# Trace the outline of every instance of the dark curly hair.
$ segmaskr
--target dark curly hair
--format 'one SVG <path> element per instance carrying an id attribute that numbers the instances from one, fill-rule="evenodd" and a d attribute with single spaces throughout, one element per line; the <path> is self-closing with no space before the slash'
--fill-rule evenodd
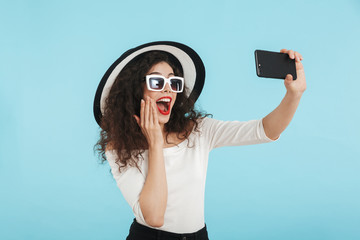
<path id="1" fill-rule="evenodd" d="M 166 62 L 171 66 L 176 76 L 183 76 L 183 70 L 179 61 L 172 55 L 164 51 L 150 51 L 141 54 L 128 63 L 116 78 L 114 83 L 105 102 L 104 114 L 101 120 L 101 125 L 100 138 L 94 146 L 94 151 L 97 151 L 103 164 L 106 160 L 105 151 L 109 149 L 117 151 L 117 158 L 115 162 L 119 165 L 119 171 L 128 165 L 137 167 L 141 171 L 138 165 L 139 161 L 143 159 L 142 154 L 148 147 L 147 141 L 136 121 L 133 116 L 135 114 L 140 116 L 140 102 L 143 97 L 144 78 L 151 67 L 160 62 Z M 183 92 L 178 94 L 172 110 L 169 121 L 164 125 L 166 133 L 166 142 L 168 143 L 168 137 L 170 133 L 176 133 L 177 138 L 183 140 L 187 139 L 192 130 L 198 131 L 198 119 L 201 119 L 209 115 L 196 110 L 194 105 L 195 103 L 194 99 L 186 97 L 186 84 Z"/>

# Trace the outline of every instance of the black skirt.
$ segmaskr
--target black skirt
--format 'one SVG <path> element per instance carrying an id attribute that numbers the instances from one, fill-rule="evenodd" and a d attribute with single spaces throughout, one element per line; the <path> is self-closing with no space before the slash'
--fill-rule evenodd
<path id="1" fill-rule="evenodd" d="M 192 233 L 178 234 L 151 228 L 148 227 L 138 223 L 134 217 L 134 220 L 131 226 L 129 231 L 129 235 L 127 236 L 126 240 L 177 240 L 209 240 L 206 225 L 203 228 L 196 232 Z"/>

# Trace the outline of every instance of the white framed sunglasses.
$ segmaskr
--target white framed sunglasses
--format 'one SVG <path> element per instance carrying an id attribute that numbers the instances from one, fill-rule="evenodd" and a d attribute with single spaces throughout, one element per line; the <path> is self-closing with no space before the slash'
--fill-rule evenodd
<path id="1" fill-rule="evenodd" d="M 168 83 L 172 91 L 178 93 L 183 92 L 184 84 L 184 78 L 176 76 L 175 76 L 168 78 L 163 77 L 165 76 L 159 75 L 146 75 L 146 83 L 148 90 L 155 91 L 162 91 L 165 87 L 166 83 Z"/>

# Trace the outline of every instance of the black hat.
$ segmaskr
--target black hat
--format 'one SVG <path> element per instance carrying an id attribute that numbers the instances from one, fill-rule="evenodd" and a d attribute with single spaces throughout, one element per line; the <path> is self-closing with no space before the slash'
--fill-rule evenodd
<path id="1" fill-rule="evenodd" d="M 124 53 L 111 65 L 102 78 L 99 84 L 95 95 L 94 106 L 94 116 L 96 121 L 100 125 L 101 120 L 106 99 L 116 78 L 125 66 L 134 58 L 142 53 L 155 50 L 164 51 L 173 55 L 180 63 L 183 70 L 183 73 L 186 85 L 188 89 L 185 93 L 187 96 L 193 98 L 195 102 L 198 98 L 203 88 L 205 79 L 205 67 L 199 55 L 191 48 L 181 43 L 168 41 L 158 41 L 156 42 L 152 42 L 138 46 L 129 50 Z"/>

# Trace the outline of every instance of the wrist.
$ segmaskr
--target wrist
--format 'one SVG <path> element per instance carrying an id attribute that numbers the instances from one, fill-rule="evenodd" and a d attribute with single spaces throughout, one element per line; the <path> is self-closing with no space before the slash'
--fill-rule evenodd
<path id="1" fill-rule="evenodd" d="M 300 100 L 303 94 L 303 92 L 299 91 L 291 91 L 287 90 L 286 95 L 287 97 L 292 99 L 295 100 Z"/>
<path id="2" fill-rule="evenodd" d="M 163 141 L 153 141 L 149 143 L 149 151 L 150 149 L 153 150 L 162 149 L 163 147 Z"/>

